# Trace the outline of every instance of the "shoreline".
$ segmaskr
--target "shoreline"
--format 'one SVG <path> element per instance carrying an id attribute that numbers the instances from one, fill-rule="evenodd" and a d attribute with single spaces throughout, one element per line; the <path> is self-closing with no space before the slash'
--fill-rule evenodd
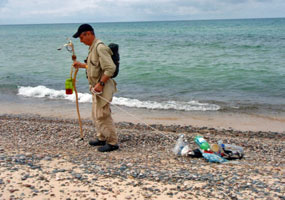
<path id="1" fill-rule="evenodd" d="M 113 113 L 112 115 L 115 123 L 124 122 L 130 122 L 136 124 L 149 124 L 174 125 L 198 127 L 203 127 L 214 128 L 219 130 L 226 129 L 245 131 L 258 131 L 285 132 L 285 114 L 281 113 L 259 113 L 255 112 L 247 113 L 223 111 L 192 111 L 192 112 L 169 110 L 151 110 L 134 108 L 130 108 L 122 106 L 116 106 L 112 105 L 111 108 Z M 49 100 L 25 98 L 26 101 L 17 101 L 13 102 L 1 101 L 0 108 L 0 115 L 8 114 L 13 115 L 38 115 L 43 117 L 47 117 L 67 119 L 78 119 L 75 102 L 64 102 L 55 100 L 53 101 Z M 91 103 L 80 103 L 79 106 L 82 120 L 91 120 Z"/>

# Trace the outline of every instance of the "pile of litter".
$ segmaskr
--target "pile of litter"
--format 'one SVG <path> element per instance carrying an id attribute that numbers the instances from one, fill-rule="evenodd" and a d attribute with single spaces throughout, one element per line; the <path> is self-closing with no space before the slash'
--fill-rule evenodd
<path id="1" fill-rule="evenodd" d="M 219 140 L 217 144 L 211 144 L 211 145 L 201 136 L 197 135 L 194 139 L 195 142 L 198 146 L 198 148 L 193 150 L 190 149 L 189 145 L 186 140 L 184 134 L 180 135 L 173 150 L 173 151 L 175 155 L 184 156 L 188 156 L 194 158 L 198 158 L 203 157 L 209 162 L 222 163 L 230 161 L 228 160 L 238 159 L 242 159 L 244 155 L 244 152 L 242 147 L 236 145 L 230 144 L 224 144 L 222 140 Z"/>

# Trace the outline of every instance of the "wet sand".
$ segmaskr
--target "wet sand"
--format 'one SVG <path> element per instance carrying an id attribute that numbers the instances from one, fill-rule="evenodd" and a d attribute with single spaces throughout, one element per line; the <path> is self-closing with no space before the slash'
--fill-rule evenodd
<path id="1" fill-rule="evenodd" d="M 127 122 L 147 124 L 178 125 L 200 127 L 204 127 L 219 129 L 229 129 L 245 131 L 262 131 L 281 132 L 285 132 L 285 113 L 248 113 L 212 111 L 203 112 L 193 111 L 191 112 L 175 111 L 151 110 L 112 106 L 113 117 L 115 122 Z M 77 114 L 75 104 L 74 102 L 68 102 L 64 103 L 56 101 L 50 101 L 46 102 L 42 100 L 40 102 L 27 98 L 25 103 L 19 103 L 1 102 L 0 107 L 0 114 L 37 114 L 44 117 L 51 117 L 69 119 L 77 119 Z M 80 110 L 81 118 L 89 120 L 91 119 L 91 104 L 89 103 L 79 104 Z M 30 100 L 34 102 L 29 102 Z"/>

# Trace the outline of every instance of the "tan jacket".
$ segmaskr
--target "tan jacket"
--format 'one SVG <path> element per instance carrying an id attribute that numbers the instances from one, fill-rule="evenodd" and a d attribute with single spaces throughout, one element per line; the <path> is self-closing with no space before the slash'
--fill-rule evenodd
<path id="1" fill-rule="evenodd" d="M 102 74 L 104 74 L 110 77 L 114 74 L 116 67 L 111 57 L 112 53 L 111 49 L 107 46 L 103 44 L 99 44 L 97 43 L 102 43 L 102 41 L 95 39 L 89 49 L 89 51 L 87 61 L 88 68 L 87 69 L 88 80 L 90 88 L 93 87 L 100 81 Z M 112 101 L 113 94 L 117 91 L 116 86 L 116 82 L 112 79 L 110 78 L 105 85 L 103 89 L 103 93 L 100 95 L 103 97 L 109 101 L 109 102 Z M 105 106 L 107 102 L 99 97 L 97 95 L 96 97 L 97 106 L 101 107 Z M 97 51 L 96 49 L 97 46 Z"/>

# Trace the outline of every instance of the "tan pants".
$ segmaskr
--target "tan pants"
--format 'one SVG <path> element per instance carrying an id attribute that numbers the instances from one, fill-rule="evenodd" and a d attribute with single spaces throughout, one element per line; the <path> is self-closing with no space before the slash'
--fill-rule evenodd
<path id="1" fill-rule="evenodd" d="M 96 128 L 98 140 L 105 141 L 109 144 L 114 145 L 118 143 L 118 137 L 115 129 L 115 125 L 111 116 L 111 112 L 110 105 L 108 102 L 104 107 L 97 107 L 96 100 L 96 98 L 93 94 L 92 101 L 92 118 Z"/>

